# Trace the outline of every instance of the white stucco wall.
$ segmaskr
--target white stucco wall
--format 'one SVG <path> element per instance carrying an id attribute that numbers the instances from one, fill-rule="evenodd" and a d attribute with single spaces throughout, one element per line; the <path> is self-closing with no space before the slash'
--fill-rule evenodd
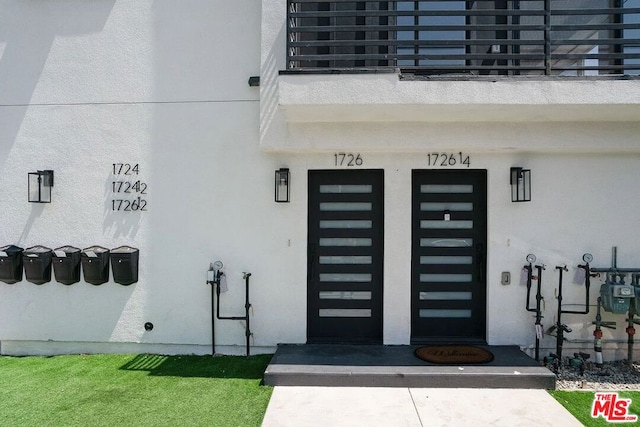
<path id="1" fill-rule="evenodd" d="M 205 284 L 207 266 L 217 258 L 226 262 L 230 288 L 222 307 L 232 314 L 242 313 L 244 293 L 241 271 L 252 271 L 255 285 L 251 298 L 262 299 L 267 288 L 258 286 L 279 265 L 259 255 L 286 250 L 287 238 L 254 240 L 262 231 L 265 218 L 278 208 L 271 202 L 273 171 L 280 164 L 258 150 L 258 90 L 247 85 L 248 77 L 259 74 L 259 8 L 251 1 L 195 1 L 71 0 L 49 3 L 4 0 L 0 2 L 0 212 L 0 245 L 15 244 L 25 248 L 38 244 L 53 248 L 68 244 L 82 248 L 97 244 L 110 248 L 125 244 L 140 248 L 140 282 L 127 287 L 110 282 L 98 287 L 82 282 L 68 287 L 53 281 L 39 287 L 25 281 L 14 285 L 0 284 L 0 339 L 2 352 L 47 351 L 47 341 L 71 343 L 51 351 L 91 351 L 102 343 L 146 343 L 169 351 L 210 352 L 210 287 Z M 125 213 L 111 211 L 112 163 L 140 163 L 140 178 L 148 184 L 148 212 Z M 27 204 L 26 173 L 41 169 L 54 169 L 53 203 L 45 205 Z M 254 303 L 255 346 L 273 345 L 273 338 L 260 331 L 274 326 L 263 305 Z M 220 322 L 217 339 L 220 347 L 244 343 L 242 322 Z M 150 333 L 142 327 L 147 320 L 156 326 Z M 275 234 L 283 222 L 274 218 L 272 230 Z"/>
<path id="2" fill-rule="evenodd" d="M 426 154 L 431 151 L 463 151 L 471 156 L 471 168 L 487 170 L 489 216 L 487 341 L 491 344 L 533 345 L 533 317 L 524 310 L 526 289 L 517 283 L 526 253 L 534 252 L 544 264 L 545 327 L 554 323 L 556 264 L 575 268 L 584 252 L 594 253 L 594 267 L 609 267 L 611 246 L 618 246 L 618 266 L 639 266 L 637 168 L 640 157 L 638 120 L 596 122 L 578 121 L 492 122 L 374 121 L 368 113 L 356 119 L 316 122 L 302 116 L 292 121 L 278 99 L 279 74 L 284 62 L 283 2 L 263 1 L 263 14 L 254 0 L 141 1 L 137 0 L 68 0 L 51 3 L 0 0 L 0 244 L 88 247 L 130 245 L 140 249 L 140 282 L 127 287 L 112 282 L 97 286 L 82 282 L 68 286 L 53 281 L 40 286 L 25 281 L 12 285 L 0 283 L 0 351 L 4 354 L 137 351 L 207 353 L 211 344 L 210 288 L 205 282 L 208 265 L 218 259 L 224 261 L 230 289 L 223 297 L 223 315 L 243 314 L 244 298 L 242 271 L 251 271 L 252 351 L 271 351 L 276 344 L 306 342 L 307 170 L 334 168 L 334 151 L 358 151 L 364 160 L 362 168 L 385 169 L 384 344 L 410 343 L 411 170 L 427 168 Z M 112 163 L 139 163 L 141 179 L 148 183 L 148 212 L 112 212 Z M 50 168 L 56 172 L 51 205 L 27 204 L 27 172 Z M 217 351 L 240 354 L 245 350 L 243 321 L 219 321 L 216 328 Z M 529 203 L 511 203 L 508 172 L 511 165 L 533 169 L 533 200 Z M 291 204 L 273 202 L 273 172 L 280 167 L 289 167 L 292 175 Z M 566 315 L 573 337 L 590 341 L 592 316 Z M 565 302 L 582 302 L 581 287 L 571 284 L 572 270 L 565 279 Z M 621 328 L 605 332 L 605 339 L 626 339 Z M 248 87 L 248 77 L 261 75 L 261 88 Z M 500 285 L 502 271 L 512 272 L 512 285 Z M 373 95 L 361 111 L 370 111 L 376 99 Z M 604 315 L 609 320 L 624 322 L 624 316 Z M 144 322 L 153 322 L 154 330 L 145 332 Z M 601 283 L 594 280 L 592 302 Z M 552 348 L 555 341 L 547 339 L 544 346 Z"/>

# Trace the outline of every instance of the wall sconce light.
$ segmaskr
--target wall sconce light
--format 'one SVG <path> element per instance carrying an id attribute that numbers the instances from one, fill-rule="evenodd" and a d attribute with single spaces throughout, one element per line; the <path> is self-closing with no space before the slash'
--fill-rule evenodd
<path id="1" fill-rule="evenodd" d="M 512 202 L 524 202 L 531 201 L 531 170 L 518 167 L 511 167 L 510 172 L 511 198 Z"/>
<path id="2" fill-rule="evenodd" d="M 275 171 L 275 202 L 282 203 L 288 203 L 290 200 L 290 172 L 288 168 L 281 168 Z"/>
<path id="3" fill-rule="evenodd" d="M 54 170 L 38 170 L 40 171 L 28 173 L 28 201 L 35 203 L 51 203 L 51 189 L 54 184 Z"/>

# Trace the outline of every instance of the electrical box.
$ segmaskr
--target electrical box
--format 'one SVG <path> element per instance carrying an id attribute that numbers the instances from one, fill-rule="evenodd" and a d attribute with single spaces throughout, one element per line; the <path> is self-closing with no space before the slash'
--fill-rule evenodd
<path id="1" fill-rule="evenodd" d="M 26 280 L 32 283 L 40 285 L 51 281 L 52 250 L 50 248 L 42 246 L 34 246 L 23 251 L 22 254 L 24 269 Z"/>
<path id="2" fill-rule="evenodd" d="M 135 248 L 127 246 L 122 246 L 111 250 L 111 265 L 114 282 L 124 285 L 129 285 L 138 281 L 139 250 Z"/>
<path id="3" fill-rule="evenodd" d="M 80 281 L 80 265 L 81 253 L 80 249 L 72 246 L 65 246 L 54 249 L 52 264 L 55 278 L 57 282 L 69 285 L 76 283 Z"/>
<path id="4" fill-rule="evenodd" d="M 603 309 L 606 311 L 619 314 L 623 314 L 628 312 L 631 304 L 631 299 L 635 297 L 635 291 L 633 285 L 619 284 L 608 282 L 601 285 L 600 293 Z"/>
<path id="5" fill-rule="evenodd" d="M 22 280 L 23 274 L 23 267 L 22 256 L 23 248 L 12 245 L 8 245 L 0 248 L 0 281 L 10 284 L 16 283 Z"/>
<path id="6" fill-rule="evenodd" d="M 99 285 L 105 283 L 109 280 L 109 265 L 110 251 L 106 248 L 98 246 L 92 246 L 82 250 L 81 255 L 81 263 L 85 282 L 95 285 Z"/>

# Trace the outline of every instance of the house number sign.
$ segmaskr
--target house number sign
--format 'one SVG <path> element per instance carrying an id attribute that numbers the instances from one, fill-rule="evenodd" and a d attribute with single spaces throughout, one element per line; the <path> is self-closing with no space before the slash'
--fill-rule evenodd
<path id="1" fill-rule="evenodd" d="M 360 153 L 349 153 L 341 152 L 339 153 L 334 153 L 334 166 L 338 167 L 342 166 L 343 167 L 354 167 L 363 165 L 364 161 Z"/>
<path id="2" fill-rule="evenodd" d="M 111 172 L 113 177 L 110 188 L 112 196 L 111 201 L 111 207 L 112 211 L 132 212 L 147 211 L 148 205 L 147 201 L 145 197 L 148 193 L 148 184 L 141 179 L 140 166 L 138 163 L 113 163 Z"/>
<path id="3" fill-rule="evenodd" d="M 470 156 L 465 154 L 461 152 L 455 153 L 438 152 L 435 152 L 427 154 L 427 162 L 428 166 L 435 167 L 448 167 L 463 166 L 470 167 Z"/>

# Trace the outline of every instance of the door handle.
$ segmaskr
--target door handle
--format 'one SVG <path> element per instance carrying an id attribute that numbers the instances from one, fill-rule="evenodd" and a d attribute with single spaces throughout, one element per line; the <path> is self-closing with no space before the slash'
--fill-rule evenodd
<path id="1" fill-rule="evenodd" d="M 309 244 L 309 279 L 311 283 L 315 283 L 315 278 L 317 259 L 317 245 L 315 244 Z"/>
<path id="2" fill-rule="evenodd" d="M 477 275 L 477 281 L 483 284 L 485 277 L 485 253 L 483 244 L 476 244 L 476 253 Z"/>

